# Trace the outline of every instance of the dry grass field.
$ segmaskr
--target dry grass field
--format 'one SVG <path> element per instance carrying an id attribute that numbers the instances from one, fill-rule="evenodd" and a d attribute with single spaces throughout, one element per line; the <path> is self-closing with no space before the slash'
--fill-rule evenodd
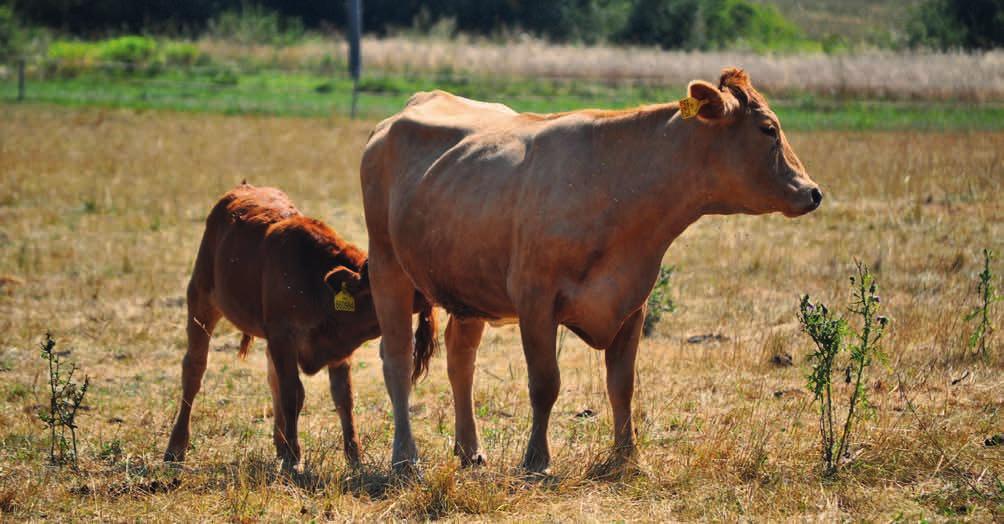
<path id="1" fill-rule="evenodd" d="M 828 197 L 819 211 L 807 217 L 706 217 L 693 226 L 668 251 L 665 262 L 676 266 L 671 293 L 679 306 L 640 347 L 635 414 L 641 454 L 640 474 L 609 481 L 586 474 L 612 442 L 610 410 L 605 396 L 602 356 L 567 333 L 561 344 L 562 391 L 552 418 L 553 474 L 543 481 L 524 478 L 516 467 L 530 428 L 526 373 L 515 327 L 489 329 L 481 349 L 475 388 L 476 408 L 489 465 L 462 471 L 451 453 L 453 416 L 444 358 L 439 354 L 413 396 L 413 423 L 423 459 L 424 479 L 408 482 L 387 477 L 392 425 L 375 342 L 360 348 L 353 367 L 357 415 L 367 466 L 350 470 L 342 459 L 340 430 L 323 376 L 306 378 L 307 399 L 300 428 L 306 467 L 293 478 L 277 474 L 271 440 L 271 412 L 261 340 L 245 362 L 236 357 L 239 335 L 223 322 L 211 346 L 209 369 L 193 415 L 193 448 L 181 468 L 161 463 L 180 392 L 180 363 L 184 348 L 184 292 L 206 214 L 219 195 L 242 180 L 284 188 L 305 212 L 328 222 L 354 243 L 366 244 L 356 165 L 372 123 L 0 105 L 0 520 L 239 521 L 448 519 L 453 521 L 936 520 L 1004 520 L 1004 447 L 984 446 L 984 438 L 1004 432 L 1004 343 L 998 338 L 988 363 L 967 355 L 965 313 L 973 304 L 982 247 L 1004 251 L 1004 133 L 797 133 L 790 140 Z M 856 460 L 834 480 L 821 476 L 816 414 L 805 386 L 809 340 L 798 331 L 795 310 L 803 292 L 836 306 L 846 303 L 855 258 L 874 268 L 891 325 L 883 344 L 889 361 L 874 368 L 867 385 L 875 411 L 861 424 L 852 448 Z M 47 330 L 93 383 L 79 418 L 80 471 L 48 467 L 48 436 L 36 412 L 49 402 L 39 344 Z M 686 339 L 703 333 L 723 335 L 696 345 Z M 782 352 L 794 357 L 791 367 L 771 363 Z M 992 319 L 1004 325 L 999 304 Z"/>
<path id="2" fill-rule="evenodd" d="M 988 102 L 1004 102 L 1004 51 L 966 53 L 867 51 L 833 55 L 818 53 L 788 54 L 762 54 L 738 51 L 693 52 L 646 47 L 584 46 L 551 43 L 526 37 L 502 43 L 465 37 L 453 39 L 421 39 L 409 36 L 382 38 L 365 37 L 362 45 L 363 61 L 368 71 L 401 74 L 428 74 L 491 77 L 507 80 L 514 78 L 593 79 L 611 83 L 635 82 L 681 86 L 696 78 L 717 78 L 722 64 L 742 64 L 755 80 L 757 87 L 776 96 L 808 93 L 826 97 L 877 99 Z M 342 39 L 309 40 L 300 44 L 281 48 L 265 45 L 248 45 L 206 38 L 196 42 L 201 51 L 217 60 L 264 65 L 294 70 L 316 67 L 320 64 L 346 56 L 346 44 Z"/>

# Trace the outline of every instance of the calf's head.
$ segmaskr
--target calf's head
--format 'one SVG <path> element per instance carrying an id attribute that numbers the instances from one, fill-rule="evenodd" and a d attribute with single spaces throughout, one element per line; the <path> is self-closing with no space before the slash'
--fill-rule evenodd
<path id="1" fill-rule="evenodd" d="M 332 268 L 324 277 L 324 281 L 328 288 L 325 296 L 331 297 L 326 306 L 330 318 L 322 335 L 327 346 L 348 354 L 364 342 L 380 336 L 380 330 L 374 308 L 366 264 L 364 263 L 359 271 L 343 265 Z"/>
<path id="2" fill-rule="evenodd" d="M 731 68 L 723 71 L 718 86 L 702 81 L 692 81 L 688 88 L 689 96 L 697 100 L 700 105 L 697 116 L 709 141 L 707 156 L 702 162 L 710 171 L 711 213 L 741 213 L 756 214 L 779 212 L 790 217 L 798 216 L 812 211 L 819 207 L 823 195 L 817 184 L 811 180 L 787 140 L 777 116 L 768 106 L 765 98 L 753 88 L 744 70 Z"/>

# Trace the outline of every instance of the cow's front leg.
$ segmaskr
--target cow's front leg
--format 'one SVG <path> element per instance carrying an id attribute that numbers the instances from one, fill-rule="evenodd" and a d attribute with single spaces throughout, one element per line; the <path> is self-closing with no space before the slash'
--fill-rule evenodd
<path id="1" fill-rule="evenodd" d="M 610 347 L 605 352 L 605 359 L 608 395 L 611 403 L 614 425 L 614 460 L 621 463 L 633 457 L 636 451 L 632 424 L 631 407 L 635 374 L 635 365 L 638 345 L 646 311 L 644 306 L 630 316 L 623 324 Z"/>
<path id="2" fill-rule="evenodd" d="M 460 319 L 451 316 L 445 332 L 447 351 L 447 367 L 454 398 L 455 418 L 455 452 L 460 458 L 462 466 L 485 464 L 485 459 L 480 449 L 473 404 L 473 383 L 477 352 L 484 329 L 484 321 L 477 319 Z"/>
<path id="3" fill-rule="evenodd" d="M 281 458 L 283 470 L 292 470 L 298 465 L 301 455 L 298 440 L 298 417 L 303 406 L 305 395 L 304 389 L 299 377 L 295 347 L 284 340 L 270 338 L 268 345 L 268 360 L 269 382 L 272 392 L 274 425 L 273 438 L 278 458 Z"/>
<path id="4" fill-rule="evenodd" d="M 350 369 L 351 361 L 347 359 L 339 363 L 329 365 L 328 370 L 331 395 L 340 419 L 343 433 L 344 451 L 347 461 L 354 466 L 359 464 L 360 458 L 360 446 L 354 423 L 352 389 Z"/>
<path id="5" fill-rule="evenodd" d="M 550 414 L 560 389 L 560 377 L 556 352 L 556 325 L 548 310 L 547 314 L 533 313 L 525 315 L 521 312 L 519 325 L 529 376 L 529 392 L 533 415 L 530 436 L 522 466 L 529 471 L 537 473 L 546 472 L 549 466 L 550 454 L 547 433 Z"/>

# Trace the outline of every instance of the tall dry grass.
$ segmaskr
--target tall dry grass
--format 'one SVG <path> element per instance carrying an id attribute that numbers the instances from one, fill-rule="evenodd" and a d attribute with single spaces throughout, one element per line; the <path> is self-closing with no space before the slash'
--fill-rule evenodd
<path id="1" fill-rule="evenodd" d="M 463 38 L 452 40 L 419 39 L 403 37 L 369 38 L 362 43 L 364 69 L 371 72 L 414 73 L 540 78 L 583 79 L 611 82 L 643 82 L 682 86 L 694 79 L 715 80 L 723 66 L 736 65 L 747 68 L 760 88 L 776 94 L 810 93 L 829 96 L 892 99 L 960 100 L 977 102 L 1004 101 L 1004 52 L 962 53 L 868 51 L 849 54 L 757 54 L 745 52 L 693 52 L 634 47 L 556 45 L 533 39 L 518 39 L 503 43 Z M 346 46 L 343 40 L 312 40 L 291 47 L 247 46 L 219 40 L 205 39 L 198 42 L 200 49 L 211 56 L 237 61 L 250 59 L 287 68 L 313 67 L 325 60 L 339 60 L 346 56 Z"/>
<path id="2" fill-rule="evenodd" d="M 406 484 L 386 477 L 393 429 L 375 342 L 360 348 L 354 367 L 357 417 L 368 466 L 349 470 L 340 455 L 340 432 L 323 376 L 305 378 L 307 397 L 300 428 L 307 470 L 289 480 L 277 475 L 270 436 L 271 414 L 262 343 L 255 343 L 247 362 L 236 359 L 238 334 L 223 322 L 212 344 L 208 371 L 193 416 L 193 448 L 183 468 L 169 468 L 160 462 L 178 399 L 184 336 L 184 290 L 206 214 L 218 195 L 241 181 L 283 187 L 306 213 L 325 219 L 352 241 L 366 245 L 357 179 L 357 161 L 372 123 L 6 106 L 0 106 L 0 465 L 0 513 L 16 520 L 359 520 L 422 519 L 538 521 L 821 520 L 1000 520 L 1004 515 L 998 479 L 1004 478 L 1004 456 L 982 440 L 1002 430 L 1004 348 L 999 340 L 989 365 L 966 355 L 964 312 L 972 302 L 982 246 L 1004 251 L 1004 207 L 999 198 L 1004 180 L 1004 133 L 797 133 L 790 140 L 828 197 L 820 211 L 806 217 L 707 217 L 692 227 L 669 249 L 666 262 L 674 264 L 673 297 L 679 306 L 640 347 L 635 413 L 643 474 L 612 481 L 590 478 L 589 466 L 603 459 L 612 435 L 601 356 L 567 333 L 561 350 L 562 390 L 552 419 L 553 477 L 529 481 L 516 468 L 530 427 L 525 368 L 515 327 L 488 329 L 481 347 L 475 388 L 476 412 L 490 463 L 484 469 L 459 470 L 451 453 L 453 416 L 444 358 L 439 357 L 413 396 L 413 423 L 426 470 L 424 480 Z M 819 469 L 817 427 L 805 387 L 807 339 L 798 333 L 795 311 L 800 293 L 844 304 L 853 259 L 860 258 L 875 270 L 892 323 L 885 346 L 890 358 L 867 382 L 875 413 L 860 425 L 853 447 L 857 461 L 835 480 L 824 480 Z M 93 380 L 86 408 L 79 418 L 81 472 L 71 473 L 45 467 L 47 444 L 35 413 L 45 400 L 37 344 L 46 329 Z M 689 335 L 721 333 L 722 340 L 690 345 Z M 793 367 L 771 363 L 780 352 L 792 355 Z M 587 407 L 598 416 L 577 417 Z"/>

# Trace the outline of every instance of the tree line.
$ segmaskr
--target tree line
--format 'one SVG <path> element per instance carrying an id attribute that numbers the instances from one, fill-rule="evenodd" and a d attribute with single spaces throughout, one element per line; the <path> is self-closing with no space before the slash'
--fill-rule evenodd
<path id="1" fill-rule="evenodd" d="M 544 2 L 527 0 L 363 0 L 364 31 L 383 35 L 401 28 L 421 31 L 445 20 L 450 31 L 487 35 L 520 30 L 553 41 L 594 43 L 602 41 L 629 44 L 656 45 L 664 48 L 715 49 L 734 47 L 737 43 L 756 50 L 799 49 L 807 41 L 801 30 L 771 4 L 749 0 L 549 0 Z M 0 9 L 5 5 L 24 23 L 38 25 L 86 38 L 125 33 L 146 33 L 199 35 L 221 21 L 254 14 L 272 21 L 279 31 L 322 29 L 343 30 L 346 20 L 345 0 L 0 0 Z M 980 49 L 1004 46 L 1004 0 L 926 0 L 912 12 L 905 34 L 909 46 Z"/>

